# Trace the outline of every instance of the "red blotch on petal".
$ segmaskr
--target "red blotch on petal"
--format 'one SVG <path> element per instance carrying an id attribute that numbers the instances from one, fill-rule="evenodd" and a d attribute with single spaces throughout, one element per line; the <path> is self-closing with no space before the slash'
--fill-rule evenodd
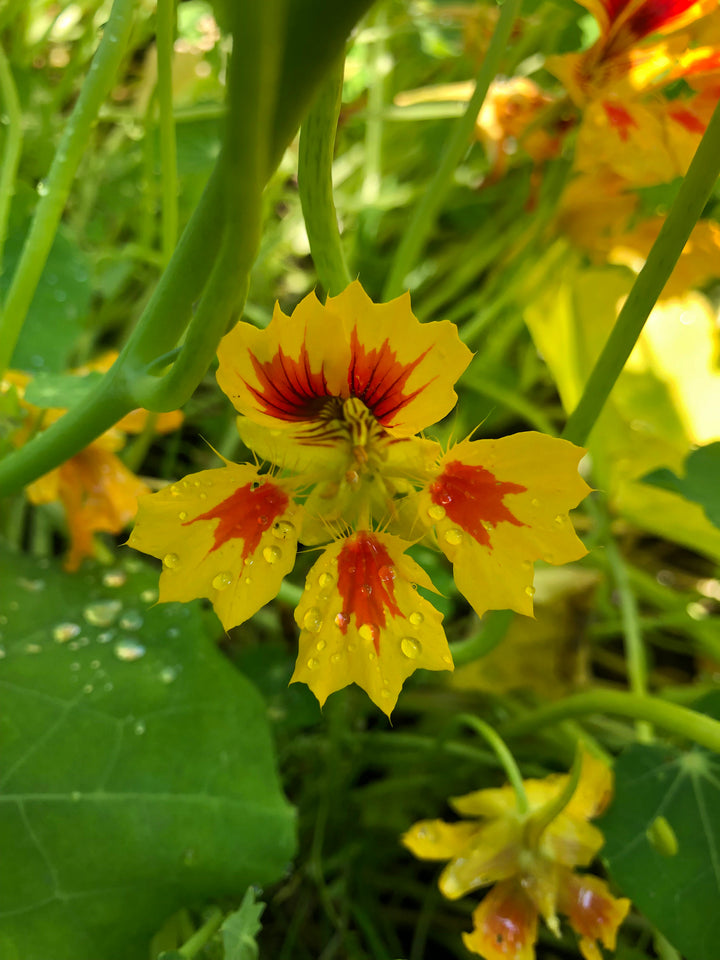
<path id="1" fill-rule="evenodd" d="M 616 899 L 610 893 L 604 881 L 590 875 L 580 876 L 570 873 L 560 891 L 560 909 L 569 919 L 572 926 L 579 934 L 592 940 L 599 940 L 611 950 L 614 946 L 617 929 L 629 910 L 630 902 L 625 899 Z"/>
<path id="2" fill-rule="evenodd" d="M 288 495 L 281 488 L 270 482 L 265 482 L 256 487 L 252 482 L 239 488 L 229 497 L 206 512 L 191 520 L 184 522 L 183 527 L 199 521 L 219 520 L 214 532 L 214 544 L 209 552 L 212 552 L 230 540 L 243 539 L 242 559 L 246 559 L 255 552 L 260 542 L 262 535 L 285 510 L 289 500 Z"/>
<path id="3" fill-rule="evenodd" d="M 505 958 L 512 960 L 534 957 L 533 946 L 537 936 L 537 909 L 514 881 L 498 883 L 486 896 L 473 914 L 475 928 L 472 933 L 463 935 L 466 946 L 490 960 Z"/>
<path id="4" fill-rule="evenodd" d="M 633 33 L 637 38 L 641 38 L 671 25 L 673 21 L 679 17 L 696 4 L 698 0 L 647 0 L 629 18 L 628 24 Z M 698 17 L 702 15 L 702 11 L 698 10 Z"/>
<path id="5" fill-rule="evenodd" d="M 366 624 L 374 629 L 372 640 L 379 655 L 379 630 L 386 625 L 386 611 L 395 616 L 404 617 L 395 600 L 394 591 L 394 572 L 393 561 L 383 543 L 373 534 L 362 531 L 345 541 L 338 557 L 338 589 L 343 601 L 342 611 L 336 618 L 336 623 L 345 635 L 352 615 L 358 628 Z"/>
<path id="6" fill-rule="evenodd" d="M 456 460 L 448 463 L 439 477 L 429 485 L 429 490 L 432 502 L 444 508 L 448 517 L 481 544 L 488 546 L 491 539 L 486 525 L 494 526 L 503 521 L 518 526 L 524 526 L 503 503 L 505 495 L 525 492 L 527 488 L 517 483 L 498 481 L 492 473 L 482 466 L 466 464 Z"/>
<path id="7" fill-rule="evenodd" d="M 348 387 L 351 396 L 357 397 L 366 405 L 381 424 L 387 425 L 395 415 L 422 392 L 428 384 L 424 384 L 408 395 L 403 392 L 408 379 L 412 373 L 427 354 L 429 349 L 420 354 L 414 361 L 404 364 L 398 361 L 396 353 L 391 349 L 387 339 L 376 349 L 367 350 L 359 340 L 356 327 L 351 334 L 351 348 L 352 358 L 348 375 Z"/>
<path id="8" fill-rule="evenodd" d="M 602 105 L 610 123 L 617 130 L 621 140 L 625 143 L 628 139 L 629 133 L 629 129 L 638 127 L 637 122 L 625 108 L 619 105 L 603 101 Z"/>
<path id="9" fill-rule="evenodd" d="M 261 386 L 257 388 L 245 382 L 249 390 L 268 415 L 284 420 L 294 422 L 314 419 L 325 404 L 330 395 L 323 370 L 312 372 L 307 347 L 303 344 L 298 358 L 294 359 L 286 355 L 280 346 L 276 355 L 269 361 L 261 362 L 254 355 L 250 356 L 256 375 Z"/>
<path id="10" fill-rule="evenodd" d="M 705 124 L 696 116 L 686 109 L 673 110 L 669 112 L 669 116 L 674 120 L 682 125 L 688 132 L 702 135 L 705 130 Z"/>

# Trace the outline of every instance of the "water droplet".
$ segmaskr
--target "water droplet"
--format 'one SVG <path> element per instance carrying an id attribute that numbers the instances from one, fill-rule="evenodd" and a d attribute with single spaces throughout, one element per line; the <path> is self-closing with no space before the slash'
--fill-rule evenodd
<path id="1" fill-rule="evenodd" d="M 362 584 L 360 589 L 362 594 L 366 596 L 371 596 L 373 592 L 373 585 L 366 583 Z"/>
<path id="2" fill-rule="evenodd" d="M 74 652 L 80 649 L 80 643 L 76 641 L 71 641 L 68 645 L 69 649 Z"/>
<path id="3" fill-rule="evenodd" d="M 111 625 L 122 610 L 122 604 L 120 600 L 112 599 L 113 600 L 100 601 L 92 603 L 84 609 L 83 614 L 85 620 L 93 626 L 104 627 Z"/>
<path id="4" fill-rule="evenodd" d="M 158 591 L 154 588 L 149 588 L 141 592 L 140 599 L 145 603 L 149 604 L 154 603 L 157 599 L 158 595 Z"/>
<path id="5" fill-rule="evenodd" d="M 88 683 L 83 686 L 83 693 L 87 694 L 92 693 L 94 688 L 93 685 Z"/>
<path id="6" fill-rule="evenodd" d="M 110 692 L 113 690 L 113 686 L 112 682 L 109 681 L 104 684 L 103 688 L 106 692 Z"/>
<path id="7" fill-rule="evenodd" d="M 378 571 L 378 575 L 380 580 L 385 583 L 392 583 L 395 579 L 396 574 L 394 568 L 390 566 L 381 566 Z"/>
<path id="8" fill-rule="evenodd" d="M 307 665 L 308 669 L 315 669 L 319 666 L 319 662 L 316 658 L 311 658 L 307 660 Z"/>
<path id="9" fill-rule="evenodd" d="M 204 492 L 200 492 L 199 495 L 199 499 L 202 500 L 206 500 L 207 498 L 207 494 Z"/>
<path id="10" fill-rule="evenodd" d="M 76 672 L 80 670 L 80 663 L 78 662 L 74 662 L 70 664 L 70 669 L 71 671 Z"/>
<path id="11" fill-rule="evenodd" d="M 4 647 L 5 646 L 0 646 L 0 659 L 4 658 L 6 655 L 6 651 Z"/>
<path id="12" fill-rule="evenodd" d="M 400 644 L 402 653 L 409 659 L 417 659 L 422 650 L 420 642 L 414 638 L 410 637 L 403 637 Z"/>
<path id="13" fill-rule="evenodd" d="M 360 626 L 358 632 L 361 638 L 366 641 L 375 643 L 379 640 L 380 632 L 378 626 L 374 624 L 365 623 Z"/>
<path id="14" fill-rule="evenodd" d="M 47 184 L 41 179 L 37 184 L 36 189 L 39 196 L 44 197 L 48 195 L 49 191 Z"/>
<path id="15" fill-rule="evenodd" d="M 525 594 L 530 597 L 533 597 L 535 594 L 535 588 L 532 586 L 527 586 L 525 589 Z"/>
<path id="16" fill-rule="evenodd" d="M 424 615 L 418 611 L 413 611 L 409 616 L 409 621 L 412 625 L 417 626 L 424 622 Z"/>
<path id="17" fill-rule="evenodd" d="M 428 515 L 432 521 L 440 521 L 445 517 L 446 513 L 445 509 L 442 505 L 438 504 L 432 504 L 428 509 Z"/>
<path id="18" fill-rule="evenodd" d="M 27 643 L 25 647 L 26 653 L 31 654 L 36 654 L 40 653 L 42 649 L 40 645 L 36 643 Z"/>
<path id="19" fill-rule="evenodd" d="M 567 519 L 567 516 L 558 514 L 553 521 L 556 526 L 562 526 Z"/>
<path id="20" fill-rule="evenodd" d="M 390 693 L 387 689 L 383 688 L 381 691 L 381 698 L 386 699 L 390 698 L 391 694 Z"/>
<path id="21" fill-rule="evenodd" d="M 164 567 L 170 570 L 177 569 L 180 563 L 180 559 L 178 555 L 174 553 L 169 553 L 163 557 L 162 563 Z"/>
<path id="22" fill-rule="evenodd" d="M 165 666 L 160 672 L 159 676 L 161 681 L 166 684 L 174 682 L 178 675 L 178 668 L 171 666 Z"/>
<path id="23" fill-rule="evenodd" d="M 140 629 L 143 625 L 143 617 L 138 611 L 130 610 L 123 615 L 119 622 L 120 627 L 125 630 L 135 631 Z"/>
<path id="24" fill-rule="evenodd" d="M 169 491 L 172 497 L 176 497 L 180 495 L 181 491 L 177 484 L 173 484 L 169 486 Z"/>
<path id="25" fill-rule="evenodd" d="M 264 548 L 262 552 L 264 560 L 269 564 L 273 564 L 279 561 L 282 557 L 282 550 L 276 546 L 269 546 Z"/>
<path id="26" fill-rule="evenodd" d="M 448 655 L 443 656 L 443 662 L 449 665 L 452 665 L 453 663 L 452 657 Z"/>
<path id="27" fill-rule="evenodd" d="M 271 532 L 276 539 L 284 541 L 292 537 L 295 533 L 295 526 L 289 521 L 280 520 L 273 524 Z"/>
<path id="28" fill-rule="evenodd" d="M 45 588 L 45 583 L 42 579 L 32 580 L 20 577 L 17 581 L 18 586 L 30 592 L 39 592 Z"/>
<path id="29" fill-rule="evenodd" d="M 317 641 L 316 646 L 316 650 L 320 652 L 324 650 L 326 648 L 327 644 L 325 640 L 321 639 Z"/>
<path id="30" fill-rule="evenodd" d="M 374 650 L 370 650 L 368 653 L 368 659 L 372 662 L 376 660 L 377 659 L 377 655 Z"/>
<path id="31" fill-rule="evenodd" d="M 324 572 L 320 574 L 318 580 L 318 584 L 321 588 L 325 588 L 333 585 L 335 581 L 334 576 L 330 573 Z"/>
<path id="32" fill-rule="evenodd" d="M 167 631 L 166 637 L 173 639 L 176 638 L 181 634 L 179 628 L 175 627 L 170 627 Z"/>
<path id="33" fill-rule="evenodd" d="M 461 530 L 457 528 L 450 528 L 444 533 L 444 538 L 449 545 L 459 545 L 463 540 L 463 534 Z"/>
<path id="34" fill-rule="evenodd" d="M 81 627 L 77 624 L 69 622 L 64 622 L 55 626 L 52 631 L 52 635 L 55 642 L 60 643 L 64 643 L 78 635 L 81 631 Z"/>
<path id="35" fill-rule="evenodd" d="M 67 299 L 67 292 L 61 289 L 57 289 L 53 292 L 53 296 L 56 302 L 61 303 L 65 302 Z"/>
<path id="36" fill-rule="evenodd" d="M 321 630 L 323 622 L 321 611 L 315 607 L 310 607 L 305 613 L 303 619 L 303 628 L 312 633 L 317 633 Z"/>
<path id="37" fill-rule="evenodd" d="M 103 585 L 110 588 L 115 588 L 123 586 L 127 579 L 127 574 L 122 570 L 113 570 L 105 573 L 102 578 Z"/>
<path id="38" fill-rule="evenodd" d="M 103 644 L 109 643 L 114 637 L 115 633 L 114 631 L 104 631 L 106 632 L 99 633 L 97 637 L 97 642 Z"/>
<path id="39" fill-rule="evenodd" d="M 146 726 L 144 721 L 139 720 L 134 724 L 133 731 L 136 735 L 143 735 L 146 730 Z"/>
<path id="40" fill-rule="evenodd" d="M 350 615 L 343 612 L 339 612 L 335 618 L 335 623 L 340 629 L 344 631 L 349 623 L 350 619 Z"/>
<path id="41" fill-rule="evenodd" d="M 348 652 L 354 653 L 357 648 L 357 644 L 351 641 L 347 644 L 347 648 Z"/>
<path id="42" fill-rule="evenodd" d="M 186 511 L 180 511 L 178 515 L 178 519 L 181 521 L 185 521 L 186 520 L 188 515 Z"/>
<path id="43" fill-rule="evenodd" d="M 96 670 L 100 668 L 101 664 L 99 660 L 95 659 L 96 660 L 91 661 L 90 665 L 91 669 Z"/>
<path id="44" fill-rule="evenodd" d="M 145 653 L 145 648 L 136 641 L 128 639 L 120 641 L 114 646 L 114 654 L 120 661 L 131 662 L 140 659 Z"/>
<path id="45" fill-rule="evenodd" d="M 532 498 L 531 501 L 531 506 L 536 507 L 540 506 L 539 505 L 539 500 L 536 498 Z"/>
<path id="46" fill-rule="evenodd" d="M 218 591 L 222 591 L 232 584 L 234 577 L 229 571 L 224 571 L 217 574 L 212 581 L 212 587 Z"/>
<path id="47" fill-rule="evenodd" d="M 338 653 L 333 653 L 330 658 L 330 663 L 335 664 L 339 663 L 341 659 L 341 655 Z"/>

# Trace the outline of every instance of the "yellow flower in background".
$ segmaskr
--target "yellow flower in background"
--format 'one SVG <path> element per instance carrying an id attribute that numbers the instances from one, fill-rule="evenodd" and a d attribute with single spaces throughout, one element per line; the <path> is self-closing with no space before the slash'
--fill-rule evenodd
<path id="1" fill-rule="evenodd" d="M 516 795 L 511 786 L 480 790 L 449 801 L 454 810 L 466 819 L 451 823 L 435 820 L 417 822 L 401 840 L 418 859 L 449 860 L 438 881 L 441 892 L 451 900 L 491 884 L 495 884 L 473 913 L 474 930 L 462 935 L 467 949 L 489 960 L 534 960 L 539 916 L 558 937 L 560 913 L 568 917 L 571 926 L 580 936 L 580 949 L 585 960 L 602 960 L 597 941 L 613 950 L 618 928 L 630 908 L 629 900 L 613 898 L 605 882 L 594 876 L 575 874 L 574 867 L 588 867 L 604 843 L 602 833 L 588 821 L 602 813 L 612 794 L 612 771 L 585 752 L 577 784 L 566 804 L 558 809 L 569 783 L 566 775 L 523 781 L 529 808 L 523 815 L 518 811 Z"/>
<path id="2" fill-rule="evenodd" d="M 120 533 L 134 517 L 137 510 L 137 498 L 149 492 L 147 485 L 125 466 L 116 454 L 125 445 L 127 433 L 138 433 L 143 430 L 149 415 L 147 411 L 138 409 L 130 413 L 88 446 L 56 468 L 31 483 L 25 492 L 33 504 L 62 503 L 70 539 L 70 546 L 64 564 L 68 571 L 76 571 L 84 559 L 94 556 L 93 537 L 98 532 Z M 16 388 L 27 419 L 12 439 L 14 446 L 22 446 L 33 432 L 43 430 L 62 417 L 65 411 L 58 408 L 40 408 L 24 400 L 24 392 L 32 377 L 22 371 L 8 371 L 0 385 L 0 389 Z M 156 432 L 163 433 L 177 429 L 184 418 L 179 410 L 157 416 L 153 427 Z M 117 354 L 107 353 L 92 364 L 72 372 L 81 376 L 90 372 L 108 370 Z"/>
<path id="3" fill-rule="evenodd" d="M 406 552 L 419 539 L 445 552 L 453 563 L 458 586 L 477 611 L 508 607 L 532 615 L 532 563 L 540 557 L 558 565 L 585 554 L 566 515 L 589 490 L 576 471 L 583 450 L 534 432 L 498 441 L 466 441 L 444 452 L 438 443 L 417 434 L 449 413 L 458 399 L 453 386 L 472 356 L 449 321 L 421 324 L 412 313 L 408 294 L 386 304 L 373 304 L 357 281 L 322 305 L 312 293 L 288 317 L 278 307 L 265 331 L 241 322 L 223 338 L 219 348 L 218 382 L 239 412 L 239 436 L 270 469 L 231 464 L 194 475 L 142 500 L 130 545 L 163 560 L 159 601 L 209 597 L 226 630 L 243 622 L 278 593 L 283 576 L 293 568 L 298 543 L 324 548 L 308 577 L 295 617 L 301 630 L 299 656 L 292 680 L 308 683 L 322 705 L 329 694 L 355 681 L 389 715 L 405 679 L 417 669 L 452 670 L 453 664 L 439 613 L 415 588 L 433 589 L 428 576 Z"/>

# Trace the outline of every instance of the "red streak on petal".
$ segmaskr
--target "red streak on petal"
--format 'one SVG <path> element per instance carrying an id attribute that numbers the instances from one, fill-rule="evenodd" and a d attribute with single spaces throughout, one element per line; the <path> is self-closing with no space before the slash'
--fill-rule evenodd
<path id="1" fill-rule="evenodd" d="M 629 18 L 628 25 L 633 34 L 638 38 L 644 37 L 663 28 L 669 27 L 675 19 L 679 17 L 695 4 L 698 0 L 647 0 Z M 702 14 L 698 11 L 698 17 Z"/>
<path id="2" fill-rule="evenodd" d="M 250 357 L 261 388 L 257 388 L 244 381 L 247 387 L 268 415 L 284 420 L 294 422 L 314 419 L 330 395 L 323 368 L 318 372 L 312 371 L 306 346 L 303 342 L 299 357 L 294 359 L 286 355 L 280 346 L 276 355 L 269 361 L 261 362 L 251 353 Z"/>
<path id="3" fill-rule="evenodd" d="M 379 630 L 386 625 L 386 610 L 393 616 L 404 617 L 395 600 L 394 591 L 394 577 L 387 574 L 393 567 L 393 562 L 387 550 L 380 540 L 371 533 L 361 531 L 345 541 L 338 557 L 338 589 L 343 601 L 342 613 L 335 619 L 342 633 L 346 634 L 352 615 L 358 628 L 365 624 L 376 627 L 378 631 L 373 637 L 376 651 L 379 655 Z"/>
<path id="4" fill-rule="evenodd" d="M 229 497 L 206 512 L 182 524 L 186 526 L 199 521 L 220 520 L 214 531 L 214 543 L 209 552 L 213 552 L 225 543 L 234 539 L 244 540 L 242 556 L 244 561 L 257 549 L 262 535 L 285 510 L 289 500 L 288 496 L 281 488 L 270 482 L 263 482 L 253 490 L 253 483 L 249 483 L 239 488 Z"/>
<path id="5" fill-rule="evenodd" d="M 421 393 L 434 378 L 422 385 L 412 393 L 406 395 L 403 391 L 409 377 L 431 349 L 426 350 L 413 361 L 406 364 L 399 362 L 387 339 L 376 349 L 367 350 L 358 337 L 357 328 L 353 328 L 351 339 L 351 348 L 352 358 L 348 375 L 348 388 L 351 395 L 362 400 L 381 424 L 388 425 L 394 416 Z"/>
<path id="6" fill-rule="evenodd" d="M 683 126 L 688 132 L 702 135 L 705 130 L 705 124 L 697 117 L 689 111 L 681 109 L 668 112 L 669 116 Z"/>
<path id="7" fill-rule="evenodd" d="M 431 500 L 444 508 L 448 517 L 481 544 L 490 545 L 490 536 L 485 524 L 494 526 L 503 521 L 519 526 L 523 526 L 503 503 L 503 498 L 509 494 L 525 492 L 527 488 L 517 483 L 497 481 L 494 475 L 482 466 L 470 465 L 456 460 L 448 463 L 439 477 L 429 485 Z"/>
<path id="8" fill-rule="evenodd" d="M 621 140 L 626 143 L 629 135 L 629 128 L 638 126 L 636 121 L 624 107 L 604 101 L 602 105 L 605 112 L 611 125 L 617 129 Z"/>
<path id="9" fill-rule="evenodd" d="M 534 941 L 536 934 L 536 924 L 537 912 L 532 903 L 513 882 L 499 884 L 485 897 L 478 910 L 476 919 L 477 929 L 494 955 L 512 958 L 527 954 L 528 945 Z"/>
<path id="10" fill-rule="evenodd" d="M 570 874 L 561 890 L 561 909 L 568 917 L 572 926 L 580 935 L 594 939 L 599 939 L 610 946 L 614 940 L 615 933 L 628 909 L 610 894 L 604 882 L 595 877 Z"/>

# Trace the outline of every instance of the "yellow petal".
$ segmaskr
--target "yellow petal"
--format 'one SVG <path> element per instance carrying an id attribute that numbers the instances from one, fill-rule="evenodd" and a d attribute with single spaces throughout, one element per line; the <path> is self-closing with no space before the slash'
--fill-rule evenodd
<path id="1" fill-rule="evenodd" d="M 557 863 L 570 867 L 589 865 L 604 844 L 604 836 L 599 829 L 586 821 L 568 815 L 567 808 L 555 818 L 542 833 L 540 840 L 540 849 L 542 853 Z"/>
<path id="2" fill-rule="evenodd" d="M 434 526 L 439 546 L 453 564 L 456 584 L 479 615 L 490 609 L 511 609 L 530 616 L 533 610 L 532 563 L 539 558 L 556 565 L 578 559 L 587 552 L 568 519 L 568 513 L 590 490 L 576 470 L 584 451 L 570 443 L 530 431 L 498 440 L 464 441 L 444 454 L 436 477 L 420 495 L 418 514 L 424 524 Z"/>
<path id="3" fill-rule="evenodd" d="M 595 941 L 599 940 L 609 951 L 615 948 L 617 930 L 630 909 L 630 901 L 625 898 L 614 898 L 610 893 L 607 885 L 603 880 L 591 875 L 578 876 L 568 870 L 564 875 L 560 888 L 560 909 L 568 918 L 572 927 L 581 937 L 581 951 L 586 960 L 590 960 L 599 954 Z"/>
<path id="4" fill-rule="evenodd" d="M 519 858 L 522 852 L 522 825 L 518 818 L 505 818 L 488 822 L 479 826 L 471 844 L 448 864 L 441 874 L 439 885 L 441 892 L 450 899 L 456 899 L 475 889 L 497 881 L 506 879 L 519 873 Z"/>
<path id="5" fill-rule="evenodd" d="M 159 592 L 160 602 L 189 600 L 200 597 L 208 597 L 226 630 L 246 620 L 277 594 L 283 577 L 292 569 L 295 560 L 300 510 L 292 499 L 287 484 L 259 473 L 254 466 L 227 464 L 224 468 L 196 473 L 157 493 L 140 499 L 137 523 L 129 540 L 130 546 L 163 560 Z"/>
<path id="6" fill-rule="evenodd" d="M 463 934 L 463 941 L 467 949 L 488 960 L 535 960 L 534 946 L 537 938 L 538 917 L 536 909 L 515 881 L 508 881 L 498 884 L 488 893 L 473 913 L 474 930 Z"/>
<path id="7" fill-rule="evenodd" d="M 478 835 L 479 828 L 477 824 L 466 821 L 455 823 L 446 823 L 440 820 L 425 820 L 414 824 L 402 837 L 402 842 L 417 858 L 431 860 L 445 860 L 460 856 L 467 851 L 472 840 Z"/>
<path id="8" fill-rule="evenodd" d="M 361 531 L 346 539 L 335 542 L 325 550 L 308 575 L 305 591 L 294 616 L 301 629 L 299 655 L 291 682 L 304 682 L 310 687 L 322 706 L 329 694 L 354 682 L 363 688 L 382 711 L 390 715 L 405 679 L 417 669 L 453 670 L 452 659 L 441 623 L 442 615 L 413 588 L 416 584 L 432 589 L 432 584 L 423 570 L 403 552 L 409 545 L 395 536 Z"/>

